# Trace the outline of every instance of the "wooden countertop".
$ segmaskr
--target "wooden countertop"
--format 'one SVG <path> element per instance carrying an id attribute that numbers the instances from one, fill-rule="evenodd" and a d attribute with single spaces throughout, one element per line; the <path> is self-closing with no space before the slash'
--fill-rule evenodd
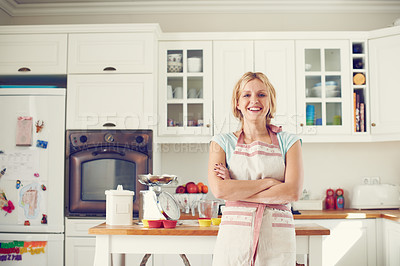
<path id="1" fill-rule="evenodd" d="M 144 228 L 143 225 L 138 225 L 136 220 L 133 225 L 118 226 L 116 225 L 108 225 L 104 223 L 96 226 L 89 229 L 89 234 L 100 235 L 166 235 L 189 236 L 216 236 L 218 233 L 219 226 L 201 227 L 198 224 L 196 220 L 189 220 L 186 222 L 184 222 L 173 229 L 159 228 Z M 316 224 L 311 223 L 309 224 L 303 224 L 295 226 L 296 236 L 322 235 L 330 235 L 330 230 L 326 228 Z"/>
<path id="2" fill-rule="evenodd" d="M 307 210 L 300 211 L 301 215 L 294 215 L 294 219 L 360 219 L 379 218 L 383 218 L 392 220 L 400 223 L 400 209 L 380 210 L 364 210 L 346 209 L 343 210 L 321 210 L 315 211 Z"/>

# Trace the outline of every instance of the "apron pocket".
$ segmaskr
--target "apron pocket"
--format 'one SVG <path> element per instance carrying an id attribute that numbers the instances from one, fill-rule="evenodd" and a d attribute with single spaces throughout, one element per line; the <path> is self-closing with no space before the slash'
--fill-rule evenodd
<path id="1" fill-rule="evenodd" d="M 295 237 L 295 227 L 292 213 L 289 211 L 285 211 L 272 209 L 270 213 L 272 232 L 273 245 L 272 248 L 275 252 L 291 253 L 296 251 L 295 244 L 296 244 Z"/>
<path id="2" fill-rule="evenodd" d="M 246 266 L 250 265 L 252 252 L 253 232 L 253 224 L 256 208 L 242 207 L 225 207 L 223 211 L 221 222 L 215 247 L 213 259 L 213 265 L 242 265 Z"/>

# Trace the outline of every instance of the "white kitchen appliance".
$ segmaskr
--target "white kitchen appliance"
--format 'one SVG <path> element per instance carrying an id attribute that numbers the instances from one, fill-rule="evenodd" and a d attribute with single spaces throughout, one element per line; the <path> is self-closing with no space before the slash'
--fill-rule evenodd
<path id="1" fill-rule="evenodd" d="M 25 265 L 62 266 L 64 262 L 64 222 L 63 218 L 64 192 L 64 146 L 65 124 L 65 89 L 52 86 L 0 86 L 0 169 L 6 169 L 4 175 L 0 177 L 0 241 L 3 252 L 0 256 L 1 265 Z"/>
<path id="2" fill-rule="evenodd" d="M 354 187 L 350 203 L 350 208 L 357 209 L 396 209 L 400 208 L 400 187 L 395 185 L 389 184 L 374 184 L 372 185 L 358 185 Z"/>
<path id="3" fill-rule="evenodd" d="M 178 204 L 174 197 L 168 192 L 162 191 L 161 187 L 165 185 L 171 184 L 173 182 L 177 182 L 177 177 L 172 175 L 153 175 L 150 174 L 146 175 L 139 175 L 138 180 L 141 184 L 149 186 L 149 190 L 144 190 L 140 191 L 139 204 L 139 221 L 146 220 L 154 220 L 163 219 L 178 220 L 180 217 L 180 209 Z"/>

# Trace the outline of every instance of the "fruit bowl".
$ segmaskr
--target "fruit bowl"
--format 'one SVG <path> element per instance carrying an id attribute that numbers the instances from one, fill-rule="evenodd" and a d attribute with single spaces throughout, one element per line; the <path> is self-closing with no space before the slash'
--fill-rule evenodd
<path id="1" fill-rule="evenodd" d="M 188 213 L 191 211 L 193 216 L 195 215 L 195 210 L 197 209 L 199 201 L 206 198 L 207 194 L 197 193 L 181 193 L 177 194 L 173 194 L 175 199 L 178 203 L 181 210 L 181 212 Z"/>

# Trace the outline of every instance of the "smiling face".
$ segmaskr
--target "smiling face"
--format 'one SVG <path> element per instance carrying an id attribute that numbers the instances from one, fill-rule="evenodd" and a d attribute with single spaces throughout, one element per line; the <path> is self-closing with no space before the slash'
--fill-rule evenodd
<path id="1" fill-rule="evenodd" d="M 269 93 L 265 84 L 258 79 L 253 79 L 246 84 L 240 94 L 236 108 L 240 111 L 244 119 L 249 121 L 260 122 L 266 123 L 267 115 L 270 109 L 270 104 Z"/>
<path id="2" fill-rule="evenodd" d="M 234 87 L 231 101 L 232 105 L 232 109 L 234 117 L 239 119 L 243 125 L 244 119 L 264 121 L 266 125 L 270 124 L 272 118 L 273 118 L 276 111 L 276 93 L 273 86 L 265 74 L 258 72 L 246 72 L 238 81 Z"/>

